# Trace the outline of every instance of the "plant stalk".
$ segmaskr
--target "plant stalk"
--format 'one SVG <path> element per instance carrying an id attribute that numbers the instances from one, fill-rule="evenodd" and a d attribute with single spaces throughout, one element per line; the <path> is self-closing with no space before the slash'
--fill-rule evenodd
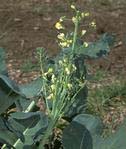
<path id="1" fill-rule="evenodd" d="M 40 140 L 40 144 L 38 148 L 39 149 L 44 149 L 44 145 L 45 145 L 47 140 L 49 137 L 50 136 L 51 136 L 53 130 L 58 120 L 58 118 L 53 119 L 51 120 L 47 129 L 41 141 Z"/>
<path id="2" fill-rule="evenodd" d="M 76 17 L 75 26 L 73 38 L 72 51 L 72 55 L 75 51 L 75 46 L 77 38 L 78 28 L 79 24 L 78 15 L 79 17 L 79 12 L 77 12 Z"/>

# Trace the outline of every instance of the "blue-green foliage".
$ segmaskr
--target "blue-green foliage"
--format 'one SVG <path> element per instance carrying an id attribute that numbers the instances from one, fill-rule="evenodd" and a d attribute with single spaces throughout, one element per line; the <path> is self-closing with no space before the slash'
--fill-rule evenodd
<path id="1" fill-rule="evenodd" d="M 20 86 L 18 85 L 7 76 L 5 72 L 7 72 L 5 65 L 4 54 L 4 49 L 0 48 L 0 107 L 0 142 L 7 145 L 3 148 L 9 147 L 10 149 L 12 146 L 18 148 L 31 148 L 34 146 L 36 149 L 36 142 L 39 141 L 48 126 L 49 119 L 46 114 L 42 112 L 38 112 L 40 109 L 36 109 L 33 113 L 32 111 L 28 112 L 26 109 L 31 105 L 35 107 L 35 104 L 41 95 L 42 83 L 41 79 L 39 78 L 29 84 Z M 92 116 L 89 117 L 82 114 L 85 113 L 85 106 L 87 95 L 87 87 L 84 87 L 78 94 L 75 101 L 70 110 L 66 111 L 65 118 L 71 118 L 68 120 L 72 120 L 72 123 L 64 130 L 63 137 L 63 145 L 65 149 L 83 149 L 84 148 L 90 149 L 95 148 L 95 144 L 99 138 L 102 143 L 100 136 L 102 130 L 101 123 Z M 93 58 L 98 58 L 107 54 L 110 50 L 110 41 L 111 37 L 106 34 L 99 40 L 94 43 L 92 43 L 86 48 L 82 45 L 77 44 L 76 47 L 75 53 L 73 53 L 74 57 L 72 63 L 74 63 L 77 68 L 76 72 L 73 76 L 72 80 L 74 83 L 74 77 L 82 80 L 86 78 L 87 73 L 86 71 L 86 67 L 84 64 L 84 59 L 88 57 Z M 55 63 L 65 55 L 71 54 L 71 48 L 63 49 L 63 50 L 58 56 L 53 59 L 48 58 L 48 62 L 46 65 L 47 67 L 51 66 L 54 67 Z M 7 115 L 8 108 L 16 103 L 16 108 L 21 111 Z M 75 83 L 75 92 L 77 87 Z M 72 148 L 72 144 L 75 145 L 74 148 Z M 9 116 L 6 118 L 2 115 Z M 94 137 L 96 133 L 97 137 Z M 77 144 L 73 143 L 77 141 Z M 70 135 L 72 137 L 67 137 Z M 98 146 L 100 145 L 98 141 Z M 106 144 L 103 142 L 104 146 Z M 58 73 L 58 70 L 55 71 Z M 18 140 L 18 147 L 17 145 Z M 61 74 L 56 74 L 59 75 Z"/>
<path id="2" fill-rule="evenodd" d="M 115 134 L 113 134 L 108 137 L 104 139 L 101 135 L 103 128 L 103 126 L 101 122 L 98 117 L 94 117 L 91 115 L 85 114 L 81 114 L 74 118 L 71 124 L 67 127 L 65 129 L 63 133 L 63 137 L 62 140 L 64 148 L 65 149 L 73 149 L 75 148 L 71 146 L 73 143 L 76 149 L 84 149 L 85 145 L 87 149 L 125 149 L 126 145 L 126 140 L 125 142 L 126 134 L 125 132 L 126 128 L 126 120 L 120 127 Z M 82 140 L 81 143 L 77 143 L 80 145 L 76 146 L 74 143 L 75 142 L 80 142 L 78 141 Z M 82 131 L 79 131 L 79 128 L 73 130 L 73 128 L 78 128 L 76 127 L 80 127 Z M 83 139 L 83 135 L 85 138 L 85 136 L 88 137 L 84 140 Z M 75 137 L 75 133 L 77 135 L 78 137 Z M 86 140 L 87 138 L 87 141 L 84 141 Z M 66 137 L 69 136 L 71 137 Z"/>

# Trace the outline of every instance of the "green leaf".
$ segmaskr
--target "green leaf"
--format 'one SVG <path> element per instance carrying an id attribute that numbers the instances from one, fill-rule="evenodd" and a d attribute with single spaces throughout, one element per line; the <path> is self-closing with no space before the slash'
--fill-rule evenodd
<path id="1" fill-rule="evenodd" d="M 6 122 L 1 116 L 0 119 L 0 142 L 3 143 L 7 143 L 8 145 L 12 145 L 16 140 L 16 135 L 6 127 Z"/>
<path id="2" fill-rule="evenodd" d="M 8 77 L 4 75 L 0 75 L 0 83 L 2 88 L 5 89 L 5 90 L 8 94 L 11 90 L 12 91 L 18 94 L 22 94 L 23 95 L 20 90 L 17 84 Z"/>
<path id="3" fill-rule="evenodd" d="M 40 78 L 37 79 L 28 84 L 23 85 L 19 86 L 20 89 L 22 93 L 23 94 L 28 98 L 32 98 L 38 96 L 39 96 L 40 91 L 42 87 L 42 79 Z"/>
<path id="4" fill-rule="evenodd" d="M 110 52 L 110 45 L 111 45 L 113 40 L 113 36 L 110 36 L 110 35 L 106 33 L 107 34 L 105 34 L 97 41 L 93 43 L 89 43 L 88 47 L 86 47 L 83 45 L 79 47 L 78 46 L 76 51 L 78 52 L 75 54 L 82 54 L 90 58 L 99 58 L 106 55 Z"/>
<path id="5" fill-rule="evenodd" d="M 88 130 L 93 140 L 93 149 L 125 149 L 126 145 L 126 140 L 125 142 L 126 134 L 126 119 L 124 122 L 118 129 L 116 132 L 117 133 L 112 134 L 108 137 L 106 138 L 102 138 L 101 133 L 102 135 L 103 126 L 99 118 L 97 117 L 95 117 L 91 115 L 86 114 L 82 114 L 77 116 L 73 119 L 73 121 L 82 125 Z"/>
<path id="6" fill-rule="evenodd" d="M 0 87 L 0 114 L 6 111 L 6 109 L 10 106 L 17 100 L 19 96 L 15 94 L 16 95 L 11 95 L 11 96 L 6 94 L 3 90 L 2 91 Z"/>
<path id="7" fill-rule="evenodd" d="M 94 117 L 93 115 L 87 114 L 80 114 L 78 115 L 72 120 L 79 123 L 80 124 L 84 125 L 90 132 L 93 136 L 96 135 L 101 135 L 102 134 L 103 126 L 103 125 L 100 119 L 98 118 L 100 117 Z"/>
<path id="8" fill-rule="evenodd" d="M 29 145 L 27 146 L 32 145 L 34 144 L 37 139 L 38 141 L 38 137 L 42 135 L 46 129 L 48 125 L 48 119 L 46 115 L 44 113 L 40 112 L 30 112 L 26 113 L 22 112 L 17 112 L 12 114 L 11 115 L 11 116 L 9 120 L 9 122 L 13 125 L 11 126 L 15 126 L 15 130 L 18 130 L 20 125 L 20 130 L 21 130 L 23 134 L 25 139 L 24 143 L 19 140 L 16 142 L 14 146 L 17 148 L 21 148 L 22 149 L 24 146 Z M 14 125 L 16 121 L 16 123 L 18 123 L 17 127 Z M 15 121 L 12 121 L 13 120 Z"/>
<path id="9" fill-rule="evenodd" d="M 7 73 L 5 61 L 5 50 L 2 48 L 0 48 L 0 74 L 6 74 L 7 76 Z"/>
<path id="10" fill-rule="evenodd" d="M 83 125 L 73 121 L 73 122 L 64 129 L 63 134 L 62 141 L 64 149 L 92 149 L 92 138 L 89 132 Z"/>
<path id="11" fill-rule="evenodd" d="M 80 80 L 84 80 L 84 78 L 86 78 L 87 73 L 86 66 L 84 62 L 84 56 L 82 55 L 77 56 L 77 54 L 74 59 L 74 63 L 77 69 L 75 75 L 74 73 L 74 77 L 80 79 Z"/>
<path id="12" fill-rule="evenodd" d="M 102 35 L 99 40 L 91 43 L 88 43 L 88 47 L 86 47 L 82 44 L 84 43 L 77 43 L 75 49 L 76 47 L 75 52 L 74 54 L 77 55 L 84 55 L 85 58 L 99 58 L 105 56 L 110 52 L 110 48 L 113 44 L 114 42 L 114 38 L 113 36 L 108 34 L 109 33 L 106 33 Z M 57 59 L 63 56 L 63 55 L 67 55 L 71 53 L 71 47 L 69 48 L 64 48 L 61 52 L 57 57 Z"/>
<path id="13" fill-rule="evenodd" d="M 75 100 L 74 102 L 69 109 L 65 114 L 65 117 L 68 118 L 72 118 L 78 114 L 84 113 L 85 111 L 86 104 L 88 93 L 88 89 L 86 85 L 78 92 L 78 93 L 76 97 L 75 96 Z M 79 90 L 80 86 L 78 86 L 78 82 L 75 80 L 80 80 L 80 82 L 84 82 L 87 74 L 85 65 L 84 64 L 84 57 L 82 56 L 75 56 L 73 62 L 74 60 L 73 64 L 74 63 L 77 69 L 76 68 L 76 72 L 74 72 L 72 76 L 71 81 L 74 86 L 74 91 L 72 92 L 76 93 Z"/>
<path id="14" fill-rule="evenodd" d="M 74 102 L 71 106 L 70 109 L 66 112 L 65 117 L 68 118 L 72 118 L 79 114 L 86 112 L 85 111 L 86 103 L 88 92 L 88 90 L 86 86 L 85 87 L 81 89 L 79 93 L 77 95 Z"/>
<path id="15" fill-rule="evenodd" d="M 33 106 L 31 106 L 30 110 L 29 108 L 29 112 L 33 110 L 35 105 L 35 103 L 34 101 L 26 98 L 21 97 L 18 101 L 15 102 L 16 106 L 16 107 L 18 110 L 19 111 L 23 111 L 21 112 L 26 111 L 27 108 L 32 104 Z M 31 103 L 33 103 L 34 102 L 34 105 Z M 27 111 L 28 111 L 28 110 L 27 109 Z"/>
<path id="16" fill-rule="evenodd" d="M 23 97 L 23 95 L 20 91 L 20 90 L 16 84 L 15 83 L 15 82 L 10 79 L 6 76 L 4 75 L 0 75 L 0 105 L 2 105 L 0 108 L 0 114 L 4 112 L 5 112 L 6 109 L 10 106 L 17 100 L 20 98 L 20 94 L 22 94 Z"/>

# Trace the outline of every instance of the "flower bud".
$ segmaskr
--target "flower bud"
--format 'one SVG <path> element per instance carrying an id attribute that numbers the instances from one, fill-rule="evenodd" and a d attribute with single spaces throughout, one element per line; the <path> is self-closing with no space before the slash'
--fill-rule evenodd
<path id="1" fill-rule="evenodd" d="M 56 79 L 54 74 L 53 73 L 51 80 L 53 83 L 54 83 Z"/>
<path id="2" fill-rule="evenodd" d="M 72 88 L 72 84 L 68 83 L 67 85 L 70 90 Z"/>
<path id="3" fill-rule="evenodd" d="M 83 43 L 85 47 L 88 47 L 88 44 L 89 43 L 85 42 Z"/>
<path id="4" fill-rule="evenodd" d="M 59 30 L 61 29 L 65 29 L 64 28 L 60 22 L 58 22 L 55 24 L 55 28 Z"/>
<path id="5" fill-rule="evenodd" d="M 85 17 L 87 17 L 91 14 L 88 12 L 87 12 L 85 13 Z"/>
<path id="6" fill-rule="evenodd" d="M 71 5 L 71 9 L 75 9 L 74 10 L 77 8 L 73 5 Z"/>
<path id="7" fill-rule="evenodd" d="M 52 92 L 47 98 L 48 100 L 52 99 L 54 95 L 53 94 Z"/>
<path id="8" fill-rule="evenodd" d="M 49 68 L 48 71 L 48 73 L 52 73 L 53 72 L 53 68 Z"/>
<path id="9" fill-rule="evenodd" d="M 85 35 L 86 31 L 87 30 L 82 30 L 81 34 L 82 36 Z"/>
<path id="10" fill-rule="evenodd" d="M 55 89 L 55 85 L 53 83 L 51 86 L 52 91 L 56 90 Z"/>
<path id="11" fill-rule="evenodd" d="M 61 34 L 58 34 L 57 38 L 61 40 L 64 40 L 62 39 L 66 36 L 65 35 L 64 33 L 59 33 Z"/>
<path id="12" fill-rule="evenodd" d="M 62 60 L 59 60 L 59 63 L 58 61 L 59 65 L 63 65 L 63 64 Z"/>
<path id="13" fill-rule="evenodd" d="M 67 75 L 70 75 L 70 71 L 67 66 L 65 69 Z"/>
<path id="14" fill-rule="evenodd" d="M 72 17 L 72 22 L 75 23 L 76 23 L 77 20 L 76 17 Z"/>

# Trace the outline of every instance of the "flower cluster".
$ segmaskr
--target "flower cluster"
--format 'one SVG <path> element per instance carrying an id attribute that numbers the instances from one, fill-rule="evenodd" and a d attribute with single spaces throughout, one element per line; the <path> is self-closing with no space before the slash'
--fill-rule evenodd
<path id="1" fill-rule="evenodd" d="M 57 22 L 55 25 L 56 29 L 61 30 L 59 29 L 64 29 L 64 26 L 60 23 L 62 22 Z"/>
<path id="2" fill-rule="evenodd" d="M 72 43 L 72 39 L 71 39 L 67 37 L 66 36 L 65 34 L 61 32 L 61 33 L 58 34 L 57 37 L 59 41 L 59 45 L 64 48 L 66 47 L 70 47 L 70 46 Z M 55 25 L 56 29 L 61 30 L 61 29 L 65 29 L 65 28 L 62 24 L 63 20 L 64 22 L 65 17 L 61 17 L 57 23 Z"/>
<path id="3" fill-rule="evenodd" d="M 58 33 L 57 37 L 59 41 L 59 46 L 61 46 L 63 48 L 70 47 L 73 43 L 74 45 L 73 41 L 74 42 L 72 38 L 70 38 L 72 37 L 67 35 L 66 37 L 65 33 L 61 32 L 59 33 Z M 74 5 L 71 5 L 71 9 L 73 9 L 76 13 L 76 15 L 71 19 L 74 24 L 78 24 L 82 19 L 89 16 L 90 15 L 89 12 L 81 12 L 78 10 L 77 9 Z M 64 30 L 65 28 L 63 24 L 63 22 L 66 18 L 64 15 L 63 18 L 62 16 L 56 24 L 55 23 L 55 28 L 58 30 Z M 86 30 L 82 30 L 81 35 L 82 36 L 86 34 Z M 87 47 L 87 44 L 84 45 Z"/>
<path id="4" fill-rule="evenodd" d="M 72 16 L 72 21 L 74 24 L 78 21 L 79 22 L 84 18 L 89 16 L 90 15 L 89 12 L 82 12 L 78 11 L 74 5 L 71 5 L 71 9 L 73 9 L 76 13 L 77 15 L 73 17 Z"/>
<path id="5" fill-rule="evenodd" d="M 57 39 L 58 38 L 60 42 L 59 43 L 60 46 L 64 48 L 65 47 L 70 47 L 70 46 L 72 43 L 72 39 L 67 38 L 64 33 L 60 33 L 57 35 Z"/>
<path id="6" fill-rule="evenodd" d="M 64 24 L 62 24 L 66 17 L 65 16 L 61 16 L 63 17 L 60 17 L 59 21 L 55 24 L 55 28 L 59 30 L 64 29 L 66 28 L 62 25 Z"/>
<path id="7" fill-rule="evenodd" d="M 62 70 L 64 73 L 64 75 L 69 75 L 76 71 L 76 66 L 75 65 L 70 63 L 69 65 L 69 61 L 70 62 L 68 58 L 67 60 L 66 56 L 63 60 L 59 60 L 59 65 L 61 66 Z"/>

